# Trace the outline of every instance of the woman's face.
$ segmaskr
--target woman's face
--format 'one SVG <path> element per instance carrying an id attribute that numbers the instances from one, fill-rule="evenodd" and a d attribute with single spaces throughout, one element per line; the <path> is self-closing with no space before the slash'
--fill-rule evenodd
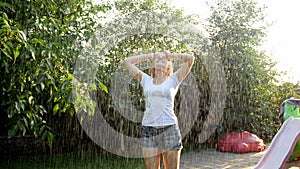
<path id="1" fill-rule="evenodd" d="M 157 70 L 163 71 L 167 71 L 168 69 L 168 63 L 167 56 L 163 53 L 158 53 L 155 57 L 153 61 L 153 68 L 155 68 Z"/>

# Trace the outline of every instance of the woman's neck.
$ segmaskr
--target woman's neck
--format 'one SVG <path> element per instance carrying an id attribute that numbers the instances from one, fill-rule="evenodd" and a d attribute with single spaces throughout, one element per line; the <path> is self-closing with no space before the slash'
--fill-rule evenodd
<path id="1" fill-rule="evenodd" d="M 163 82 L 167 77 L 165 74 L 159 73 L 154 75 L 156 76 L 153 78 L 153 82 L 156 84 L 159 84 Z"/>

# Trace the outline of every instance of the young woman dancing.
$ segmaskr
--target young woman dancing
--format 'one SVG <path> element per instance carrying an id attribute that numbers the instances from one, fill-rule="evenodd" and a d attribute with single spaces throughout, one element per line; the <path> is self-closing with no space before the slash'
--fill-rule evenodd
<path id="1" fill-rule="evenodd" d="M 144 113 L 140 135 L 143 154 L 146 168 L 149 169 L 159 169 L 161 156 L 163 157 L 164 169 L 179 169 L 180 155 L 182 147 L 182 141 L 177 118 L 174 112 L 174 106 L 175 96 L 181 83 L 189 73 L 194 62 L 194 56 L 187 54 L 172 54 L 168 51 L 154 53 L 132 56 L 125 59 L 125 65 L 129 72 L 136 80 L 140 82 L 143 88 L 146 104 L 146 109 Z M 147 74 L 139 69 L 136 65 L 141 62 L 147 61 L 148 60 L 152 61 L 152 66 L 150 75 Z M 182 61 L 182 65 L 173 73 L 173 68 L 172 61 L 174 60 L 178 60 Z"/>

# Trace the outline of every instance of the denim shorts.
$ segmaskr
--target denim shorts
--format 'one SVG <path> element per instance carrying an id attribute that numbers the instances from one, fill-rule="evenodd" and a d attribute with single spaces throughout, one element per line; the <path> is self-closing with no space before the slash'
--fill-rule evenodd
<path id="1" fill-rule="evenodd" d="M 140 136 L 141 146 L 144 148 L 158 148 L 158 149 L 167 151 L 168 150 L 178 150 L 182 149 L 182 141 L 181 134 L 179 128 L 177 124 L 166 126 L 159 128 L 158 128 L 150 126 L 143 126 L 141 127 Z"/>

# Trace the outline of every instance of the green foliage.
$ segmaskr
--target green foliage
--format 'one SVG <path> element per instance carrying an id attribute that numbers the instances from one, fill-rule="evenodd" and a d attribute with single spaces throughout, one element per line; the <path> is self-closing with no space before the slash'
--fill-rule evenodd
<path id="1" fill-rule="evenodd" d="M 276 112 L 278 102 L 276 92 L 277 88 L 275 76 L 278 75 L 274 68 L 275 63 L 263 52 L 259 51 L 258 48 L 266 34 L 267 25 L 264 21 L 264 11 L 265 7 L 261 7 L 254 1 L 237 1 L 221 0 L 216 3 L 211 5 L 212 14 L 208 20 L 207 30 L 210 34 L 210 38 L 214 47 L 218 49 L 220 58 L 224 66 L 227 80 L 227 101 L 223 121 L 219 128 L 219 132 L 223 133 L 228 131 L 241 130 L 246 130 L 251 131 L 265 138 L 269 141 L 277 131 L 279 125 Z"/>
<path id="2" fill-rule="evenodd" d="M 112 4 L 95 6 L 88 0 L 68 1 L 70 0 L 53 1 L 31 0 L 27 1 L 19 0 L 0 1 L 0 49 L 1 93 L 0 97 L 2 114 L 1 118 L 5 116 L 9 122 L 3 126 L 8 130 L 8 136 L 12 137 L 18 134 L 24 135 L 28 133 L 47 140 L 50 146 L 55 136 L 52 132 L 52 127 L 48 123 L 49 114 L 58 115 L 68 112 L 72 116 L 75 112 L 86 111 L 93 115 L 96 102 L 92 101 L 91 94 L 96 94 L 100 111 L 111 125 L 120 131 L 129 135 L 137 133 L 137 128 L 131 128 L 130 122 L 117 113 L 110 97 L 111 82 L 115 71 L 119 69 L 124 58 L 130 55 L 167 49 L 173 52 L 186 52 L 196 54 L 197 58 L 192 70 L 195 75 L 201 91 L 199 113 L 199 118 L 190 134 L 186 140 L 191 143 L 197 143 L 197 133 L 201 132 L 202 126 L 209 110 L 210 95 L 209 76 L 200 57 L 210 57 L 205 51 L 208 43 L 199 30 L 195 29 L 192 25 L 201 23 L 198 16 L 186 15 L 181 11 L 169 5 L 168 1 L 160 0 L 115 0 Z M 280 124 L 278 117 L 278 111 L 283 100 L 295 95 L 294 90 L 300 86 L 288 83 L 278 84 L 275 78 L 278 74 L 274 69 L 275 63 L 263 52 L 258 50 L 266 34 L 266 29 L 268 25 L 264 23 L 264 7 L 259 7 L 255 1 L 233 0 L 216 0 L 211 5 L 212 14 L 209 18 L 206 27 L 211 45 L 208 49 L 216 49 L 218 59 L 222 62 L 227 82 L 227 99 L 223 118 L 218 128 L 216 137 L 224 132 L 240 130 L 249 130 L 269 141 L 277 131 Z M 130 99 L 138 109 L 143 110 L 140 86 L 133 80 L 130 85 Z"/>
<path id="3" fill-rule="evenodd" d="M 111 126 L 124 134 L 137 136 L 138 132 L 138 126 L 122 116 L 117 110 L 111 99 L 112 86 L 111 82 L 117 70 L 123 69 L 122 64 L 124 58 L 133 55 L 143 53 L 149 53 L 157 51 L 169 50 L 172 52 L 193 52 L 186 44 L 201 44 L 203 39 L 202 34 L 192 27 L 190 23 L 196 23 L 198 18 L 194 16 L 183 15 L 182 11 L 172 8 L 164 1 L 146 0 L 140 1 L 118 0 L 114 2 L 112 10 L 116 10 L 114 17 L 108 22 L 103 25 L 98 31 L 101 39 L 95 39 L 95 43 L 100 45 L 94 47 L 98 54 L 91 58 L 92 62 L 102 63 L 97 72 L 96 78 L 104 82 L 104 86 L 108 86 L 109 93 L 105 93 L 100 90 L 97 94 L 97 101 L 99 101 L 101 112 Z M 141 86 L 129 76 L 127 70 L 117 78 L 121 78 L 120 83 L 126 83 L 121 80 L 130 81 L 130 91 L 128 91 L 131 101 L 121 100 L 127 104 L 130 102 L 139 110 L 144 110 L 144 102 L 141 90 Z M 146 71 L 150 70 L 149 62 L 138 66 Z M 89 55 L 93 55 L 94 50 L 88 50 Z M 89 68 L 84 69 L 90 71 Z"/>
<path id="4" fill-rule="evenodd" d="M 75 153 L 62 154 L 50 155 L 43 155 L 23 156 L 13 157 L 15 158 L 5 161 L 0 159 L 0 168 L 13 169 L 44 169 L 48 168 L 55 169 L 88 169 L 117 169 L 121 168 L 132 169 L 143 169 L 145 168 L 143 159 L 141 158 L 137 159 L 133 159 L 125 158 L 119 156 L 109 155 L 104 156 L 95 152 L 90 153 L 86 153 L 79 155 Z"/>
<path id="5" fill-rule="evenodd" d="M 0 80 L 1 86 L 1 108 L 10 120 L 6 127 L 11 129 L 7 132 L 9 137 L 14 137 L 20 130 L 23 136 L 28 132 L 44 139 L 51 145 L 54 135 L 51 131 L 51 127 L 47 123 L 46 118 L 50 112 L 54 114 L 68 112 L 72 115 L 74 112 L 72 102 L 72 84 L 73 78 L 71 74 L 79 51 L 82 46 L 82 42 L 88 40 L 93 33 L 92 29 L 95 29 L 97 19 L 96 14 L 101 11 L 104 12 L 105 8 L 100 6 L 95 6 L 88 0 L 71 1 L 67 0 L 57 1 L 45 1 L 39 0 L 35 1 L 11 0 L 7 0 L 0 3 L 0 36 L 1 40 L 0 47 L 0 64 L 1 76 Z"/>

